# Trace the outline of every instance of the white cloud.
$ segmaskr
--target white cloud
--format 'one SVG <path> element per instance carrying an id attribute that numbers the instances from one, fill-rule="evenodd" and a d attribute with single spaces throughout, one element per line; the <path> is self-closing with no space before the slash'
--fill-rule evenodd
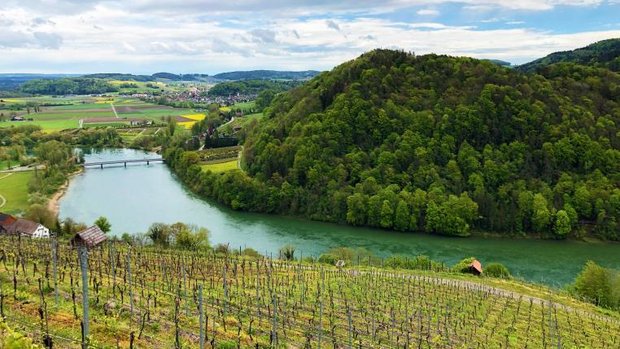
<path id="1" fill-rule="evenodd" d="M 421 16 L 437 16 L 441 13 L 437 10 L 433 9 L 423 9 L 416 11 L 417 12 L 415 13 Z"/>
<path id="2" fill-rule="evenodd" d="M 260 8 L 258 0 L 242 0 L 234 2 L 190 0 L 182 6 L 174 2 L 159 0 L 140 0 L 122 3 L 118 0 L 97 1 L 27 0 L 3 0 L 0 10 L 0 69 L 5 72 L 30 72 L 44 68 L 51 72 L 81 72 L 118 71 L 144 73 L 159 71 L 215 73 L 224 70 L 253 69 L 327 69 L 377 47 L 391 48 L 395 47 L 420 54 L 433 53 L 504 59 L 518 64 L 556 51 L 577 48 L 602 39 L 620 36 L 620 30 L 604 30 L 570 34 L 557 34 L 547 31 L 520 28 L 517 22 L 509 23 L 512 17 L 500 12 L 494 20 L 508 29 L 482 30 L 470 25 L 448 25 L 430 17 L 435 7 L 447 0 L 394 0 L 378 1 L 364 0 L 335 2 L 326 0 L 306 1 L 272 1 Z M 592 0 L 544 1 L 462 0 L 467 6 L 484 6 L 533 10 L 547 10 L 555 6 L 597 6 L 601 1 Z M 410 10 L 399 12 L 399 21 L 389 20 L 390 16 L 374 16 L 370 13 L 406 8 Z M 415 16 L 406 22 L 406 13 L 413 14 L 416 10 L 427 15 L 427 21 L 414 23 Z M 297 16 L 299 14 L 320 13 L 312 16 Z"/>

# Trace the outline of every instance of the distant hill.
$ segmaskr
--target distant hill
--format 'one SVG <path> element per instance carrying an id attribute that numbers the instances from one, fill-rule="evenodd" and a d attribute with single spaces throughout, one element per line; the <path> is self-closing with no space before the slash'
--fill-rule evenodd
<path id="1" fill-rule="evenodd" d="M 246 80 L 269 79 L 301 80 L 309 79 L 319 74 L 321 72 L 312 70 L 304 71 L 286 71 L 264 70 L 254 70 L 250 71 L 237 71 L 221 73 L 212 76 L 215 78 L 225 80 Z"/>
<path id="2" fill-rule="evenodd" d="M 616 38 L 600 41 L 592 44 L 585 47 L 570 51 L 555 52 L 547 56 L 519 66 L 515 69 L 525 72 L 535 72 L 541 68 L 556 63 L 573 63 L 585 65 L 600 66 L 605 67 L 617 72 L 620 71 L 620 38 Z"/>
<path id="3" fill-rule="evenodd" d="M 75 76 L 79 75 L 65 74 L 25 74 L 9 73 L 7 74 L 0 74 L 0 90 L 15 90 L 24 83 L 31 80 L 42 79 L 57 79 L 61 78 Z"/>
<path id="4" fill-rule="evenodd" d="M 139 75 L 120 73 L 97 73 L 93 74 L 82 75 L 85 78 L 106 79 L 110 79 L 128 81 L 133 81 L 144 82 L 153 81 L 157 80 L 152 76 L 148 75 Z"/>
<path id="5" fill-rule="evenodd" d="M 513 65 L 509 62 L 497 59 L 487 59 L 486 61 L 502 66 L 504 66 L 509 67 Z"/>

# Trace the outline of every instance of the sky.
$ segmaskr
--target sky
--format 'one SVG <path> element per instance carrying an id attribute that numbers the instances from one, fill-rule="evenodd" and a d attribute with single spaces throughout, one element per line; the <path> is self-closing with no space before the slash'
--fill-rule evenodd
<path id="1" fill-rule="evenodd" d="M 519 65 L 553 52 L 578 48 L 600 40 L 620 37 L 620 0 L 337 0 L 183 0 L 0 0 L 0 73 L 80 73 L 113 72 L 148 74 L 159 72 L 213 74 L 226 71 L 260 69 L 291 70 L 326 70 L 375 48 L 403 49 L 419 55 L 431 53 L 499 59 Z"/>

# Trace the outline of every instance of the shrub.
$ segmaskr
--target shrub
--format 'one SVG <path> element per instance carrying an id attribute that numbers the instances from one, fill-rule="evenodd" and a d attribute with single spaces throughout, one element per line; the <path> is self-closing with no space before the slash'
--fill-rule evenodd
<path id="1" fill-rule="evenodd" d="M 505 279 L 509 279 L 512 277 L 507 267 L 500 263 L 490 263 L 485 266 L 484 271 L 484 275 L 486 276 Z"/>
<path id="2" fill-rule="evenodd" d="M 280 258 L 289 261 L 294 260 L 295 251 L 296 251 L 295 247 L 289 244 L 284 246 L 279 250 Z"/>
<path id="3" fill-rule="evenodd" d="M 378 265 L 381 263 L 379 258 L 375 256 L 365 248 L 361 248 L 337 247 L 329 250 L 325 253 L 320 255 L 318 262 L 334 265 L 339 260 L 344 260 L 347 265 Z"/>
<path id="4" fill-rule="evenodd" d="M 254 258 L 258 258 L 257 259 L 262 257 L 260 253 L 254 249 L 252 248 L 246 248 L 242 250 L 241 255 Z"/>
<path id="5" fill-rule="evenodd" d="M 412 258 L 410 257 L 397 255 L 389 257 L 385 260 L 384 265 L 388 267 L 395 268 L 407 269 L 416 270 L 430 270 L 439 271 L 443 270 L 443 266 L 441 263 L 433 261 L 427 256 L 417 256 Z"/>
<path id="6" fill-rule="evenodd" d="M 620 308 L 620 292 L 618 289 L 620 286 L 620 272 L 613 270 L 604 268 L 591 261 L 587 261 L 582 270 L 575 280 L 573 287 L 574 293 L 579 296 L 596 305 L 609 308 L 616 309 Z"/>

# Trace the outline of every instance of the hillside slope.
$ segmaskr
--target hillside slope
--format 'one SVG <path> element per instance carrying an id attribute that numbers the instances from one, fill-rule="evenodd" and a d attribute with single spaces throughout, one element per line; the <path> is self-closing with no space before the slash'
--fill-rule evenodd
<path id="1" fill-rule="evenodd" d="M 265 120 L 249 131 L 244 145 L 243 162 L 245 173 L 197 174 L 182 152 L 170 149 L 166 155 L 169 163 L 195 191 L 214 198 L 236 209 L 302 215 L 313 219 L 407 231 L 424 231 L 441 234 L 467 236 L 473 229 L 513 235 L 526 233 L 559 238 L 592 234 L 609 239 L 620 239 L 620 132 L 620 75 L 607 69 L 563 63 L 550 66 L 540 75 L 526 74 L 485 61 L 432 55 L 416 56 L 397 51 L 375 50 L 322 74 L 300 87 L 278 96 L 267 110 Z"/>
<path id="2" fill-rule="evenodd" d="M 555 63 L 575 63 L 585 65 L 593 65 L 606 67 L 617 72 L 620 72 L 620 38 L 600 41 L 579 49 L 553 53 L 547 56 L 519 66 L 515 69 L 525 72 L 535 72 L 542 68 Z"/>
<path id="3" fill-rule="evenodd" d="M 28 334 L 37 343 L 48 337 L 57 348 L 78 348 L 81 342 L 82 302 L 85 296 L 89 305 L 89 347 L 101 348 L 126 347 L 198 348 L 201 332 L 208 348 L 314 348 L 318 347 L 351 348 L 466 348 L 474 347 L 505 348 L 540 348 L 554 346 L 570 348 L 613 348 L 620 340 L 620 323 L 617 312 L 608 312 L 549 290 L 516 282 L 480 277 L 347 266 L 341 269 L 332 266 L 296 261 L 285 261 L 209 252 L 192 252 L 139 247 L 128 248 L 125 243 L 106 243 L 89 252 L 86 283 L 82 286 L 77 253 L 66 241 L 59 243 L 56 269 L 50 257 L 50 245 L 44 241 L 7 239 L 0 237 L 0 251 L 5 252 L 5 263 L 0 263 L 0 299 L 5 320 L 13 330 Z"/>

